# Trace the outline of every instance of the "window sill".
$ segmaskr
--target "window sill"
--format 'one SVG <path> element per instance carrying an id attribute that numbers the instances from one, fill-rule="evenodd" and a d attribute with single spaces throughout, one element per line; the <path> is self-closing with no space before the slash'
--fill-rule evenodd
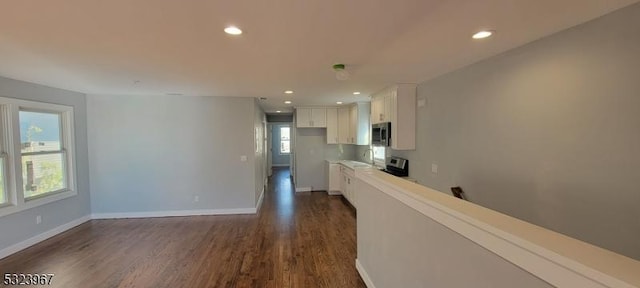
<path id="1" fill-rule="evenodd" d="M 19 212 L 30 209 L 47 204 L 69 198 L 77 195 L 77 191 L 65 189 L 59 192 L 55 192 L 33 197 L 29 199 L 25 199 L 24 203 L 17 205 L 13 205 L 9 204 L 8 206 L 0 207 L 0 217 L 1 217 Z"/>

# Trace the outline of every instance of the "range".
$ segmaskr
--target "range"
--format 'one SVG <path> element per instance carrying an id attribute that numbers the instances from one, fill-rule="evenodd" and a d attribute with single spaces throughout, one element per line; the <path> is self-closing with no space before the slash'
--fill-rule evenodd
<path id="1" fill-rule="evenodd" d="M 391 156 L 388 163 L 386 163 L 386 168 L 380 170 L 382 171 L 398 177 L 407 177 L 409 174 L 409 167 L 408 160 L 403 158 L 392 156 Z"/>

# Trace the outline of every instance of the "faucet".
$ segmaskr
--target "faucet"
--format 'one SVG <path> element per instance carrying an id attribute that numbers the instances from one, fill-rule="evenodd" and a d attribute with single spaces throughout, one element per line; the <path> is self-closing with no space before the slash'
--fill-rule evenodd
<path id="1" fill-rule="evenodd" d="M 366 149 L 362 156 L 363 157 L 367 157 L 365 156 L 369 153 L 367 152 L 371 152 L 370 155 L 371 165 L 374 166 L 375 166 L 374 156 L 373 152 L 374 153 L 372 148 L 367 148 L 369 149 Z"/>

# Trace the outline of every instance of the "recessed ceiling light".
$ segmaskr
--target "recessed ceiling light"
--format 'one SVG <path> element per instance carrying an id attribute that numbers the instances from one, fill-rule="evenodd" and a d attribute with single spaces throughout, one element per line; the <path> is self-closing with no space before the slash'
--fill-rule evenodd
<path id="1" fill-rule="evenodd" d="M 353 95 L 359 95 L 362 93 L 358 92 L 353 92 Z"/>
<path id="2" fill-rule="evenodd" d="M 493 35 L 494 31 L 487 30 L 484 30 L 476 33 L 471 37 L 474 39 L 483 39 L 492 36 L 492 33 Z"/>
<path id="3" fill-rule="evenodd" d="M 293 91 L 291 90 L 287 90 L 283 92 L 286 94 L 293 94 Z"/>
<path id="4" fill-rule="evenodd" d="M 281 113 L 281 111 L 279 110 L 277 110 L 276 113 Z"/>
<path id="5" fill-rule="evenodd" d="M 287 101 L 289 100 L 283 102 L 286 104 L 290 104 L 293 102 L 291 101 Z"/>
<path id="6" fill-rule="evenodd" d="M 339 105 L 344 103 L 340 101 L 339 101 L 335 103 Z"/>
<path id="7" fill-rule="evenodd" d="M 238 35 L 242 34 L 242 30 L 235 26 L 227 26 L 226 28 L 225 26 L 224 32 L 231 35 Z"/>

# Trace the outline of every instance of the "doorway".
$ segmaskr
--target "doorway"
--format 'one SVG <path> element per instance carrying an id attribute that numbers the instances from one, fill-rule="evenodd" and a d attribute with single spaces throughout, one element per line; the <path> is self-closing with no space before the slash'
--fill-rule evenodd
<path id="1" fill-rule="evenodd" d="M 268 151 L 268 162 L 270 165 L 270 176 L 275 169 L 282 170 L 289 170 L 293 146 L 292 139 L 292 127 L 291 123 L 270 123 L 269 126 L 270 135 Z"/>

